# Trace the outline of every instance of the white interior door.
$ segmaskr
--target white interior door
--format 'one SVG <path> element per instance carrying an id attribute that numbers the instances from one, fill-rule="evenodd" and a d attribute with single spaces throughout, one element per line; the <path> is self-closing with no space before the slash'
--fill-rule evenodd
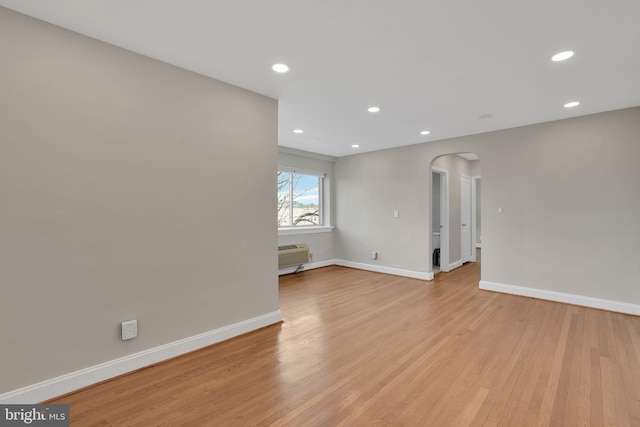
<path id="1" fill-rule="evenodd" d="M 461 178 L 461 256 L 463 264 L 471 260 L 471 241 L 472 243 L 471 234 L 471 192 L 470 177 L 462 175 Z"/>

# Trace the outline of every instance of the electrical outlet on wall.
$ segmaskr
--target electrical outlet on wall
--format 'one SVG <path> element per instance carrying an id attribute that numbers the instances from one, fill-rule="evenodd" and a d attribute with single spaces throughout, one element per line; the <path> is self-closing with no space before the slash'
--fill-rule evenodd
<path id="1" fill-rule="evenodd" d="M 375 260 L 378 258 L 378 254 L 377 251 L 372 251 L 371 253 L 371 257 L 374 261 Z"/>
<path id="2" fill-rule="evenodd" d="M 121 334 L 122 340 L 128 340 L 137 337 L 137 319 L 130 320 L 121 322 Z"/>

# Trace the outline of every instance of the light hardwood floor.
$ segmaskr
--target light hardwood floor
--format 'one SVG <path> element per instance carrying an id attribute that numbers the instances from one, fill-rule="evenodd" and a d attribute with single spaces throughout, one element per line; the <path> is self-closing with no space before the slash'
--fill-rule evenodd
<path id="1" fill-rule="evenodd" d="M 72 426 L 426 426 L 640 426 L 640 317 L 478 290 L 479 265 L 471 263 L 428 282 L 338 267 L 327 267 L 280 278 L 281 306 L 284 322 L 89 388 L 50 402 L 71 404 Z"/>

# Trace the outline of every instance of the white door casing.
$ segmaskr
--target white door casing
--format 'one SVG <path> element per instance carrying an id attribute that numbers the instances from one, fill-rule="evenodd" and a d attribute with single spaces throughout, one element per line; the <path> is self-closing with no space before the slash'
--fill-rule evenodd
<path id="1" fill-rule="evenodd" d="M 478 193 L 481 192 L 481 176 L 471 176 L 471 223 L 472 227 L 471 232 L 472 239 L 471 246 L 471 261 L 476 263 L 477 259 L 475 249 L 479 247 L 479 242 L 477 234 L 478 226 L 478 222 L 480 214 L 480 200 L 481 198 Z"/>
<path id="2" fill-rule="evenodd" d="M 470 177 L 463 175 L 461 177 L 461 258 L 462 264 L 471 260 L 471 241 L 472 243 L 471 234 L 472 229 L 471 224 L 471 192 Z"/>
<path id="3" fill-rule="evenodd" d="M 449 262 L 449 208 L 448 171 L 446 170 L 433 167 L 431 171 L 440 174 L 440 204 L 441 210 L 440 214 L 441 222 L 441 226 L 440 230 L 441 236 L 440 267 L 441 271 L 446 272 L 450 271 Z"/>

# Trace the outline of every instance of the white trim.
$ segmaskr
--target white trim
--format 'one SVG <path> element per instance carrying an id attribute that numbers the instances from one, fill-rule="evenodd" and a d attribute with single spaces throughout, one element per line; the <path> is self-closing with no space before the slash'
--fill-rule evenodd
<path id="1" fill-rule="evenodd" d="M 481 243 L 476 243 L 475 246 L 475 248 L 480 248 L 482 247 Z"/>
<path id="2" fill-rule="evenodd" d="M 296 227 L 288 227 L 278 228 L 278 236 L 287 235 L 311 234 L 320 233 L 325 233 L 332 232 L 335 227 L 333 226 L 300 226 Z"/>
<path id="3" fill-rule="evenodd" d="M 119 358 L 12 391 L 0 394 L 0 404 L 35 404 L 114 377 L 196 350 L 282 321 L 282 312 L 278 310 L 273 312 L 200 334 Z"/>
<path id="4" fill-rule="evenodd" d="M 450 264 L 447 271 L 449 271 L 453 270 L 462 266 L 463 264 L 462 260 L 458 260 Z"/>
<path id="5" fill-rule="evenodd" d="M 335 265 L 382 273 L 400 276 L 424 280 L 433 280 L 434 276 L 434 272 L 423 272 L 390 267 L 374 265 L 337 259 L 333 261 Z"/>
<path id="6" fill-rule="evenodd" d="M 328 260 L 319 262 L 304 264 L 300 271 L 302 271 L 314 269 L 328 266 L 335 265 L 335 261 L 332 259 Z M 278 276 L 288 274 L 295 272 L 298 267 L 294 266 L 295 267 L 291 267 L 283 268 L 278 270 Z"/>
<path id="7" fill-rule="evenodd" d="M 301 175 L 313 176 L 323 178 L 327 175 L 325 172 L 321 171 L 312 170 L 293 167 L 282 166 L 278 166 L 278 172 L 282 172 Z"/>
<path id="8" fill-rule="evenodd" d="M 471 176 L 471 221 L 472 227 L 471 231 L 472 237 L 471 241 L 472 243 L 472 249 L 478 247 L 477 238 L 477 221 L 478 211 L 477 206 L 478 202 L 477 193 L 477 186 L 478 182 L 481 182 L 481 176 Z M 473 249 L 471 252 L 471 261 L 476 263 L 476 254 Z"/>
<path id="9" fill-rule="evenodd" d="M 311 158 L 328 161 L 332 162 L 336 162 L 337 157 L 316 153 L 306 151 L 283 146 L 278 146 L 278 152 L 287 154 L 291 154 L 304 157 Z"/>
<path id="10" fill-rule="evenodd" d="M 579 295 L 558 292 L 540 289 L 504 284 L 481 280 L 479 283 L 479 289 L 534 298 L 582 306 L 640 316 L 640 305 L 602 299 Z"/>
<path id="11" fill-rule="evenodd" d="M 280 180 L 280 174 L 287 174 L 288 178 L 288 208 L 285 212 L 285 214 L 288 210 L 287 223 L 291 225 L 283 228 L 296 228 L 295 218 L 296 220 L 294 206 L 295 200 L 295 196 L 294 192 L 295 188 L 294 177 L 300 175 L 316 177 L 318 186 L 318 219 L 317 224 L 323 226 L 330 221 L 326 218 L 324 207 L 325 200 L 324 181 L 326 173 L 322 172 L 303 170 L 298 170 L 294 168 L 280 167 L 279 165 L 278 170 L 278 188 L 277 186 L 278 203 L 281 203 L 280 195 L 285 193 L 280 192 L 281 188 L 280 185 L 285 182 Z M 279 204 L 278 211 L 278 226 L 284 217 L 280 215 L 280 209 L 284 206 Z"/>
<path id="12" fill-rule="evenodd" d="M 460 209 L 461 219 L 460 223 L 461 237 L 460 243 L 461 251 L 461 257 L 463 258 L 463 262 L 475 261 L 474 252 L 472 249 L 473 243 L 475 239 L 473 235 L 472 218 L 472 214 L 473 210 L 472 205 L 472 181 L 470 176 L 464 175 L 460 175 Z M 463 211 L 464 197 L 462 188 L 466 180 L 468 183 L 469 197 L 468 201 L 469 203 L 469 223 L 468 225 L 469 229 L 468 234 L 469 232 L 469 258 L 464 258 L 465 248 L 463 244 L 464 240 L 463 223 Z"/>
<path id="13" fill-rule="evenodd" d="M 441 212 L 440 219 L 442 227 L 440 231 L 441 235 L 440 270 L 444 272 L 448 272 L 447 267 L 449 263 L 449 200 L 449 183 L 448 170 L 432 166 L 432 172 L 438 173 L 440 176 L 440 199 Z M 430 244 L 431 252 L 429 257 L 430 261 L 428 262 L 432 263 L 432 257 L 433 249 Z"/>
<path id="14" fill-rule="evenodd" d="M 309 270 L 334 265 L 381 273 L 394 275 L 430 281 L 434 279 L 434 272 L 422 272 L 391 267 L 381 266 L 336 259 L 332 259 L 319 262 L 307 264 L 303 264 L 303 268 L 299 271 Z M 279 275 L 293 273 L 297 267 L 287 267 L 279 270 Z"/>

